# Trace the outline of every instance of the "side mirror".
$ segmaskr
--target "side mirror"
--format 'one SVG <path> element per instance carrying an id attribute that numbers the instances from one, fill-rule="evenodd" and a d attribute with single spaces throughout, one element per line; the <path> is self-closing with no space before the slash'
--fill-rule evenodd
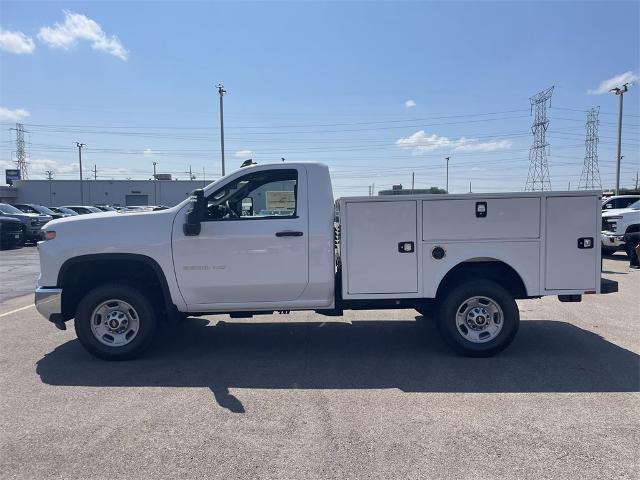
<path id="1" fill-rule="evenodd" d="M 206 201 L 204 195 L 204 191 L 201 189 L 195 189 L 191 198 L 192 208 L 187 215 L 186 221 L 183 227 L 183 231 L 186 236 L 196 236 L 200 234 L 201 230 L 201 223 L 206 217 Z"/>

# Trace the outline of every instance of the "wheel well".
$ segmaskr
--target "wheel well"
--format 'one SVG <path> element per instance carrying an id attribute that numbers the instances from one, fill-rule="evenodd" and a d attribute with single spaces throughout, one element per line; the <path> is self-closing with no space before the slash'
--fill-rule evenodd
<path id="1" fill-rule="evenodd" d="M 516 298 L 527 298 L 527 293 L 525 285 L 520 276 L 511 266 L 497 259 L 470 259 L 457 265 L 447 273 L 440 283 L 437 291 L 436 298 L 440 298 L 449 290 L 455 286 L 471 278 L 478 278 L 491 280 L 505 288 Z"/>
<path id="2" fill-rule="evenodd" d="M 633 225 L 628 226 L 625 233 L 632 233 L 639 232 L 640 230 L 640 224 L 633 224 Z"/>
<path id="3" fill-rule="evenodd" d="M 62 302 L 62 313 L 65 320 L 73 318 L 78 304 L 87 292 L 104 283 L 125 281 L 132 284 L 141 289 L 149 296 L 149 300 L 165 314 L 172 306 L 167 284 L 161 269 L 157 263 L 150 258 L 140 255 L 129 255 L 105 254 L 103 255 L 93 255 L 71 259 L 62 266 L 58 280 L 58 286 L 63 289 Z"/>

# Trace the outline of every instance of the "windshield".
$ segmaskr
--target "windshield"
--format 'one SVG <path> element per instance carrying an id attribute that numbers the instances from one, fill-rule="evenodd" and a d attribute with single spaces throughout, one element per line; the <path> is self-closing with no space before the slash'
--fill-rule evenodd
<path id="1" fill-rule="evenodd" d="M 22 212 L 18 209 L 8 204 L 0 204 L 0 210 L 2 213 L 9 214 L 21 214 L 24 212 Z"/>
<path id="2" fill-rule="evenodd" d="M 68 208 L 62 207 L 54 207 L 54 210 L 64 214 L 70 215 L 74 216 L 79 214 L 78 213 Z"/>
<path id="3" fill-rule="evenodd" d="M 49 215 L 54 215 L 55 213 L 48 208 L 43 206 L 37 205 L 31 206 L 33 205 L 18 205 L 17 208 L 22 211 L 26 213 L 35 213 Z"/>
<path id="4" fill-rule="evenodd" d="M 628 207 L 629 208 L 636 210 L 640 210 L 640 200 L 639 200 L 635 202 Z"/>

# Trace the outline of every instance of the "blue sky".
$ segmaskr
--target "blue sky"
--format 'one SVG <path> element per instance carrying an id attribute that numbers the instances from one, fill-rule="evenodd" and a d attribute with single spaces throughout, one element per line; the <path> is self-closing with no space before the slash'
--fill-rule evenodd
<path id="1" fill-rule="evenodd" d="M 57 179 L 77 177 L 75 141 L 85 142 L 83 161 L 86 171 L 96 165 L 99 178 L 149 178 L 155 160 L 158 170 L 185 179 L 190 165 L 198 178 L 214 179 L 220 172 L 218 101 L 214 85 L 220 81 L 226 86 L 225 109 L 227 171 L 235 168 L 248 156 L 261 163 L 285 159 L 326 162 L 332 169 L 336 195 L 366 195 L 372 183 L 376 190 L 400 183 L 409 188 L 414 171 L 416 188 L 445 184 L 445 156 L 450 155 L 450 191 L 480 191 L 523 190 L 529 165 L 528 152 L 532 140 L 529 96 L 553 84 L 555 88 L 549 111 L 550 171 L 554 189 L 577 188 L 584 157 L 585 110 L 596 105 L 601 107 L 599 156 L 603 187 L 614 184 L 617 98 L 612 93 L 592 94 L 602 83 L 620 75 L 636 79 L 639 69 L 639 2 L 258 2 L 1 2 L 0 7 L 0 131 L 0 167 L 9 168 L 15 151 L 13 125 L 20 118 L 28 131 L 31 178 L 42 178 L 45 170 L 53 170 Z M 633 85 L 625 98 L 622 185 L 632 186 L 638 169 L 640 144 L 640 85 Z"/>

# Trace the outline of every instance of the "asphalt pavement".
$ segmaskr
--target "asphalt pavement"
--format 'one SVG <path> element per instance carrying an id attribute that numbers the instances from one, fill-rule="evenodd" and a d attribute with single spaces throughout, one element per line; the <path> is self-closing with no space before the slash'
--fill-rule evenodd
<path id="1" fill-rule="evenodd" d="M 271 479 L 362 478 L 434 479 L 439 478 L 638 478 L 640 471 L 640 357 L 640 271 L 630 271 L 623 253 L 604 260 L 604 276 L 621 282 L 619 294 L 583 297 L 583 303 L 560 303 L 555 297 L 519 302 L 523 321 L 516 340 L 505 352 L 491 359 L 469 359 L 456 356 L 441 342 L 432 323 L 412 310 L 350 312 L 337 320 L 307 313 L 233 320 L 223 315 L 192 319 L 162 334 L 146 357 L 135 361 L 109 363 L 92 358 L 80 347 L 72 328 L 61 333 L 38 315 L 32 305 L 32 290 L 37 274 L 37 253 L 33 248 L 0 253 L 0 273 L 5 290 L 0 305 L 0 479 L 267 478 Z"/>

